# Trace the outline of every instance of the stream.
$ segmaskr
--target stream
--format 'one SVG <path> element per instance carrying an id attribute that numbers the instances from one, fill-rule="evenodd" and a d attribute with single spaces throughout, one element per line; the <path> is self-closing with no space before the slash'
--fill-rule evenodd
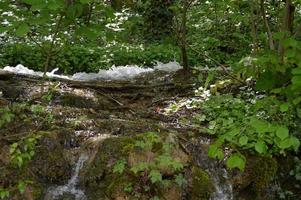
<path id="1" fill-rule="evenodd" d="M 56 144 L 48 147 L 55 149 L 46 151 L 51 153 L 59 149 L 59 158 L 63 159 L 58 163 L 47 163 L 47 157 L 42 159 L 44 163 L 43 169 L 48 166 L 51 171 L 53 165 L 65 171 L 60 172 L 55 178 L 51 177 L 51 183 L 44 182 L 47 186 L 42 200 L 87 200 L 102 199 L 106 195 L 108 186 L 104 185 L 103 180 L 107 172 L 96 168 L 97 165 L 107 165 L 112 168 L 110 159 L 105 163 L 96 160 L 102 156 L 101 141 L 107 141 L 105 136 L 112 136 L 116 138 L 134 135 L 156 130 L 177 132 L 178 134 L 198 131 L 193 128 L 182 124 L 178 122 L 177 116 L 160 115 L 161 111 L 172 101 L 177 98 L 190 96 L 193 89 L 192 84 L 175 84 L 172 79 L 173 73 L 167 72 L 145 73 L 131 80 L 120 80 L 110 81 L 96 80 L 83 82 L 59 79 L 60 83 L 51 81 L 42 82 L 45 90 L 55 87 L 51 102 L 47 108 L 49 112 L 53 114 L 57 126 L 71 129 L 70 133 L 63 130 L 61 134 L 49 139 L 45 144 Z M 210 141 L 205 136 L 193 141 L 188 141 L 184 144 L 191 153 L 194 163 L 208 174 L 214 186 L 214 191 L 209 200 L 233 200 L 233 188 L 227 171 L 222 165 L 208 158 L 207 151 Z M 8 75 L 6 79 L 11 82 L 2 81 L 0 73 L 0 89 L 3 93 L 3 97 L 10 101 L 33 101 L 38 103 L 41 101 L 37 97 L 40 92 L 41 79 L 37 77 L 30 77 L 26 75 L 16 76 Z M 75 162 L 71 162 L 68 153 L 75 148 L 80 150 L 79 156 L 74 158 Z M 115 200 L 124 200 L 127 198 L 114 197 Z M 93 189 L 96 185 L 100 186 L 97 190 Z M 70 164 L 70 168 L 63 166 Z M 11 91 L 17 92 L 11 95 Z"/>
<path id="2" fill-rule="evenodd" d="M 44 200 L 58 200 L 62 198 L 66 200 L 67 196 L 70 200 L 72 199 L 77 200 L 85 200 L 87 199 L 83 190 L 79 189 L 77 185 L 78 183 L 79 173 L 83 166 L 85 161 L 88 159 L 88 156 L 84 154 L 81 154 L 77 162 L 76 163 L 74 171 L 72 176 L 70 180 L 64 185 L 51 188 L 50 188 L 45 196 Z"/>

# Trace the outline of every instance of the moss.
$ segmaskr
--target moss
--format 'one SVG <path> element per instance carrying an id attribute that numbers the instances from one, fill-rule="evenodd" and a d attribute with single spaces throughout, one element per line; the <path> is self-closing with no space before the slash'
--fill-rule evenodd
<path id="1" fill-rule="evenodd" d="M 90 99 L 80 96 L 71 93 L 67 93 L 60 96 L 60 104 L 64 106 L 67 106 L 81 108 L 92 108 L 96 107 L 95 102 L 91 99 Z"/>
<path id="2" fill-rule="evenodd" d="M 114 162 L 115 161 L 124 158 L 126 158 L 129 152 L 129 150 L 127 150 L 127 147 L 132 145 L 134 141 L 134 140 L 128 137 L 120 137 L 116 138 L 109 138 L 103 141 L 99 147 L 97 153 L 94 158 L 94 159 L 90 165 L 85 168 L 86 176 L 96 175 L 100 175 L 105 172 L 103 171 L 110 170 L 113 163 L 110 163 L 110 161 Z"/>
<path id="3" fill-rule="evenodd" d="M 214 186 L 209 176 L 205 171 L 198 167 L 194 166 L 193 168 L 192 166 L 192 175 L 191 173 L 192 179 L 192 184 L 191 199 L 194 200 L 205 200 L 210 199 L 211 194 L 214 192 Z"/>
<path id="4" fill-rule="evenodd" d="M 266 188 L 272 179 L 276 174 L 278 166 L 277 165 L 277 161 L 274 159 L 270 157 L 260 157 L 255 159 L 252 167 L 252 179 L 253 185 L 252 183 L 252 188 L 254 191 L 256 196 L 258 197 L 262 195 L 262 193 Z"/>
<path id="5" fill-rule="evenodd" d="M 64 153 L 63 145 L 60 142 L 59 134 L 56 132 L 52 132 L 48 134 L 45 133 L 45 136 L 41 138 L 37 147 L 35 156 L 30 166 L 32 170 L 38 177 L 41 182 L 48 182 L 60 184 L 63 183 L 70 178 L 72 169 L 71 170 L 71 166 L 65 158 L 63 153 Z"/>
<path id="6" fill-rule="evenodd" d="M 40 199 L 42 196 L 44 192 L 45 188 L 46 187 L 41 184 L 37 182 L 32 182 L 29 187 L 29 188 L 31 192 L 31 196 L 32 194 L 33 199 Z"/>
<path id="7" fill-rule="evenodd" d="M 89 199 L 96 199 L 100 196 L 104 196 L 107 189 L 109 185 L 116 181 L 116 177 L 113 177 L 112 172 L 112 168 L 116 161 L 122 159 L 126 159 L 130 150 L 129 146 L 133 145 L 134 140 L 128 137 L 117 137 L 115 138 L 109 138 L 104 140 L 99 146 L 96 154 L 92 162 L 85 166 L 80 176 L 80 181 L 81 185 L 85 187 L 89 196 Z"/>
<path id="8" fill-rule="evenodd" d="M 109 197 L 113 199 L 117 199 L 121 197 L 129 197 L 124 199 L 128 199 L 130 196 L 130 194 L 128 194 L 125 192 L 125 188 L 129 186 L 131 183 L 135 183 L 135 179 L 134 181 L 133 178 L 126 175 L 117 175 L 113 174 L 112 176 L 107 177 L 107 184 L 106 193 Z"/>
<path id="9" fill-rule="evenodd" d="M 269 194 L 265 192 L 272 178 L 276 176 L 276 174 L 278 167 L 277 161 L 273 157 L 255 156 L 248 156 L 247 161 L 247 165 L 245 171 L 242 173 L 238 173 L 232 180 L 236 191 L 235 193 L 239 196 L 249 200 L 262 199 L 270 199 L 267 195 Z"/>

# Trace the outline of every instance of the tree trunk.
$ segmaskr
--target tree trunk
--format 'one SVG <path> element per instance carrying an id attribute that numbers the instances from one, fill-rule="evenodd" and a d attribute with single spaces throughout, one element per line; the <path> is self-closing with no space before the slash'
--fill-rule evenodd
<path id="1" fill-rule="evenodd" d="M 190 5 L 189 0 L 185 0 L 184 2 L 182 14 L 182 21 L 180 29 L 180 39 L 181 57 L 181 63 L 185 72 L 188 72 L 189 70 L 188 60 L 187 51 L 187 12 Z"/>
<path id="2" fill-rule="evenodd" d="M 261 13 L 264 23 L 264 24 L 268 37 L 269 44 L 270 50 L 275 50 L 274 42 L 271 30 L 269 25 L 268 20 L 266 16 L 266 11 L 264 5 L 264 0 L 261 0 L 260 3 L 260 7 Z"/>
<path id="3" fill-rule="evenodd" d="M 293 30 L 293 24 L 294 16 L 295 6 L 293 5 L 291 0 L 286 0 L 285 9 L 285 13 L 282 25 L 281 31 L 283 35 L 280 40 L 279 45 L 278 51 L 280 58 L 281 63 L 285 62 L 284 61 L 285 48 L 283 42 L 284 44 L 285 39 L 291 35 Z"/>
<path id="4" fill-rule="evenodd" d="M 254 7 L 254 1 L 250 1 L 251 14 L 250 17 L 251 25 L 251 29 L 253 44 L 253 53 L 256 54 L 258 50 L 258 46 L 257 31 L 257 25 L 256 20 L 257 16 L 257 12 L 256 11 Z M 254 14 L 255 12 L 256 12 L 256 14 Z"/>
<path id="5" fill-rule="evenodd" d="M 48 52 L 46 58 L 44 65 L 44 76 L 46 76 L 47 71 L 48 71 L 51 58 L 52 57 L 51 52 Z"/>
<path id="6" fill-rule="evenodd" d="M 188 59 L 186 46 L 185 45 L 181 47 L 181 63 L 185 72 L 188 72 L 189 70 Z"/>

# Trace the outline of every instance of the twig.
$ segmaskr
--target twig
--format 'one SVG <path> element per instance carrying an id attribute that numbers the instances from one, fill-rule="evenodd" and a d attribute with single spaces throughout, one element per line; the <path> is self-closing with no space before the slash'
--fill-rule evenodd
<path id="1" fill-rule="evenodd" d="M 120 106 L 124 106 L 124 104 L 123 104 L 117 100 L 115 99 L 110 95 L 105 94 L 104 92 L 93 89 L 93 90 L 99 94 L 103 95 L 104 96 L 118 104 Z"/>

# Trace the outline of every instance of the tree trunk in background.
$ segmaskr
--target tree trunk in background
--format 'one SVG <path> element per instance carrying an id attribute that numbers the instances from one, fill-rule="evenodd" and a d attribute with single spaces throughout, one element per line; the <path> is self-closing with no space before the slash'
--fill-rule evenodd
<path id="1" fill-rule="evenodd" d="M 284 35 L 281 37 L 278 50 L 280 58 L 281 63 L 285 62 L 284 61 L 285 48 L 283 44 L 286 38 L 292 35 L 293 27 L 294 14 L 295 10 L 295 6 L 293 5 L 291 0 L 286 0 L 285 7 L 285 12 L 283 21 L 281 29 L 281 31 Z"/>
<path id="2" fill-rule="evenodd" d="M 250 12 L 251 29 L 252 32 L 251 32 L 253 43 L 253 49 L 252 49 L 254 54 L 256 54 L 259 48 L 258 47 L 258 35 L 257 31 L 258 29 L 256 21 L 257 22 L 256 18 L 257 20 L 257 9 L 255 9 L 254 5 L 254 1 L 250 1 L 250 10 L 251 14 Z"/>
<path id="3" fill-rule="evenodd" d="M 167 38 L 172 36 L 173 25 L 173 21 L 174 13 L 170 8 L 173 4 L 174 0 L 150 0 L 150 4 L 148 8 L 147 7 L 143 14 L 145 31 L 144 29 L 144 36 L 147 41 L 151 41 L 160 42 Z"/>
<path id="4" fill-rule="evenodd" d="M 188 58 L 186 46 L 182 46 L 181 49 L 181 63 L 185 72 L 188 72 L 189 71 Z"/>
<path id="5" fill-rule="evenodd" d="M 188 9 L 190 5 L 189 1 L 187 0 L 185 0 L 184 3 L 183 7 L 181 23 L 180 28 L 180 40 L 181 56 L 181 63 L 185 72 L 188 72 L 189 70 L 188 60 L 187 51 L 187 15 Z"/>
<path id="6" fill-rule="evenodd" d="M 269 25 L 268 20 L 266 16 L 266 12 L 264 2 L 264 0 L 260 0 L 260 7 L 261 13 L 264 23 L 264 24 L 268 38 L 270 50 L 275 50 L 275 47 L 273 38 L 271 30 Z"/>

